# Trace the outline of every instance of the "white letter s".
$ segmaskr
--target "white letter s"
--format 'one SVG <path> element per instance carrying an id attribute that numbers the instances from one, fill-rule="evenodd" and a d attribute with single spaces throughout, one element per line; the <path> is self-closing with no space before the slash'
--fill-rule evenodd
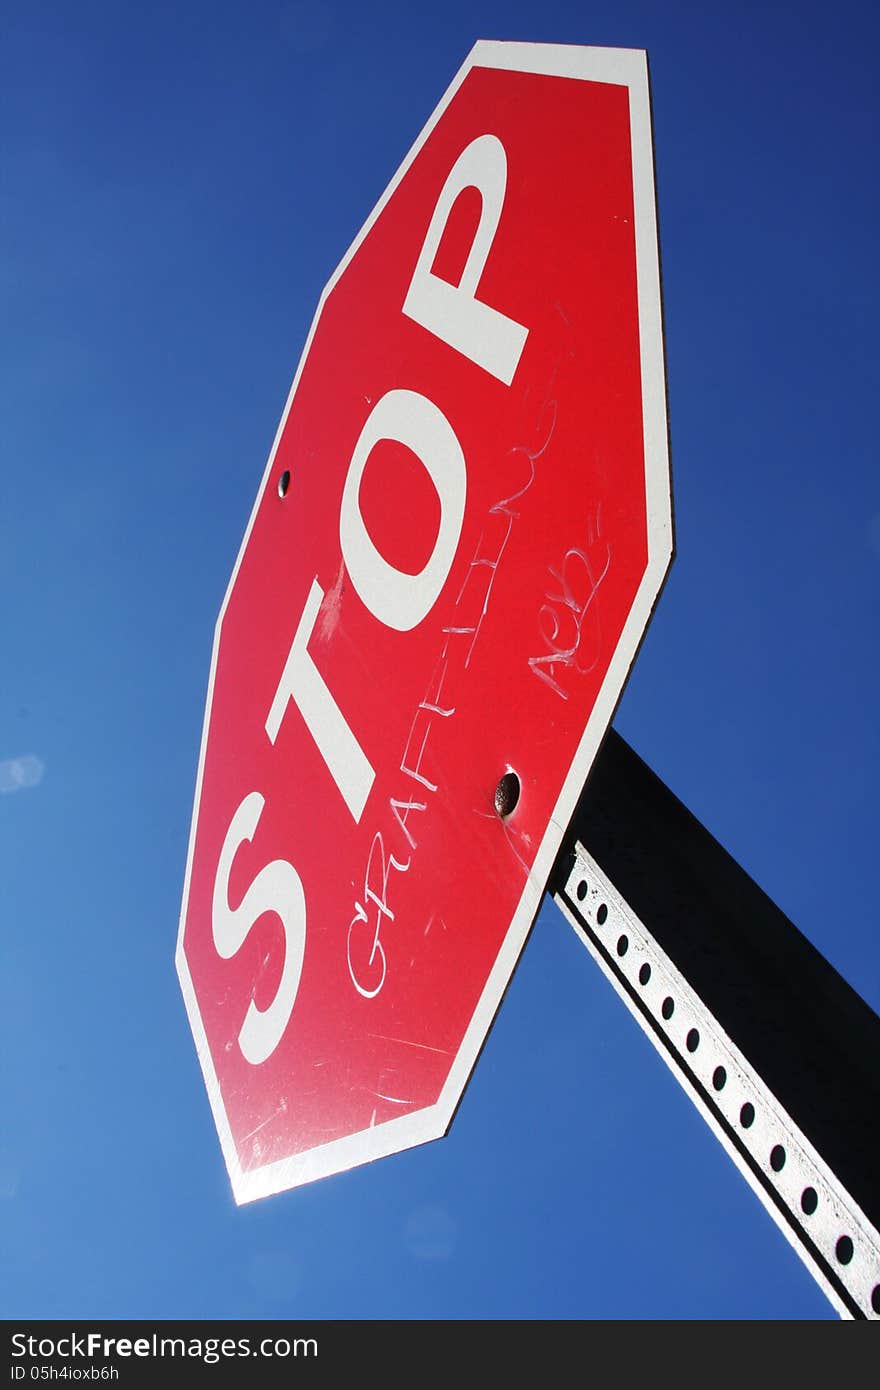
<path id="1" fill-rule="evenodd" d="M 266 912 L 275 912 L 281 920 L 285 935 L 285 954 L 281 980 L 274 998 L 265 1011 L 258 1010 L 251 999 L 238 1039 L 242 1054 L 249 1063 L 257 1065 L 267 1060 L 280 1042 L 292 1012 L 299 986 L 304 954 L 306 923 L 305 896 L 300 878 L 293 866 L 284 860 L 274 860 L 262 869 L 250 885 L 238 908 L 230 908 L 228 898 L 229 879 L 234 858 L 242 843 L 253 840 L 265 803 L 260 792 L 252 792 L 245 797 L 232 818 L 221 852 L 213 891 L 212 924 L 214 944 L 221 957 L 228 959 L 237 954 L 256 921 Z"/>

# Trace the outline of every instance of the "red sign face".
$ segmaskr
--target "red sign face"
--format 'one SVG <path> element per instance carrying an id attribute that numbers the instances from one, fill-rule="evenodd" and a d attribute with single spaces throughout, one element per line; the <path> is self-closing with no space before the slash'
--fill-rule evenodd
<path id="1" fill-rule="evenodd" d="M 652 155 L 645 55 L 624 51 L 479 43 L 322 297 L 217 625 L 176 962 L 236 1198 L 243 1202 L 444 1134 L 536 913 L 561 836 L 619 696 L 671 558 L 671 524 Z M 512 798 L 496 807 L 496 790 L 504 777 Z"/>

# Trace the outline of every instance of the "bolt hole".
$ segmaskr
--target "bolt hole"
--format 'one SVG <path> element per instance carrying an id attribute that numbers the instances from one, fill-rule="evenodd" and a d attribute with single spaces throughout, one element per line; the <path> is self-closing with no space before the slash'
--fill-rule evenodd
<path id="1" fill-rule="evenodd" d="M 740 1113 L 740 1122 L 743 1128 L 750 1128 L 754 1122 L 755 1118 L 755 1111 L 754 1106 L 749 1102 L 745 1102 L 741 1108 Z"/>
<path id="2" fill-rule="evenodd" d="M 646 986 L 650 980 L 651 976 L 651 967 L 649 963 L 645 962 L 640 969 L 638 978 L 641 985 Z"/>
<path id="3" fill-rule="evenodd" d="M 842 1264 L 849 1264 L 853 1257 L 854 1249 L 853 1242 L 849 1236 L 844 1235 L 839 1238 L 836 1244 L 835 1251 L 838 1262 Z"/>
<path id="4" fill-rule="evenodd" d="M 618 939 L 616 945 L 616 950 L 619 957 L 623 957 L 627 952 L 629 945 L 628 939 L 626 935 L 621 935 Z"/>
<path id="5" fill-rule="evenodd" d="M 770 1158 L 770 1165 L 773 1171 L 777 1173 L 781 1172 L 785 1164 L 786 1158 L 786 1153 L 783 1145 L 775 1145 L 771 1151 Z"/>
<path id="6" fill-rule="evenodd" d="M 662 1016 L 666 1021 L 670 1020 L 674 1012 L 674 1002 L 672 998 L 668 996 L 662 1001 L 661 1012 Z"/>
<path id="7" fill-rule="evenodd" d="M 588 891 L 588 885 L 586 880 L 581 880 L 578 884 L 576 890 L 576 896 L 579 902 L 583 902 L 587 895 Z"/>
<path id="8" fill-rule="evenodd" d="M 700 1040 L 700 1036 L 697 1029 L 693 1028 L 688 1031 L 686 1039 L 686 1046 L 689 1053 L 693 1053 L 697 1050 Z"/>
<path id="9" fill-rule="evenodd" d="M 813 1187 L 809 1186 L 803 1190 L 801 1197 L 801 1207 L 803 1212 L 808 1216 L 814 1214 L 818 1205 L 818 1195 Z"/>
<path id="10" fill-rule="evenodd" d="M 500 779 L 495 792 L 494 801 L 495 811 L 503 818 L 507 818 L 513 813 L 519 801 L 521 786 L 519 776 L 513 771 L 508 771 Z"/>
<path id="11" fill-rule="evenodd" d="M 876 1314 L 880 1315 L 880 1284 L 874 1286 L 871 1296 L 871 1303 L 872 1309 Z"/>
<path id="12" fill-rule="evenodd" d="M 289 470 L 284 470 L 279 477 L 277 487 L 279 497 L 284 498 L 289 488 L 291 475 Z"/>
<path id="13" fill-rule="evenodd" d="M 726 1069 L 722 1066 L 717 1066 L 713 1073 L 712 1082 L 715 1091 L 721 1091 L 726 1084 L 727 1076 Z"/>
<path id="14" fill-rule="evenodd" d="M 602 903 L 598 907 L 596 916 L 598 925 L 602 926 L 608 918 L 608 909 L 606 904 Z"/>

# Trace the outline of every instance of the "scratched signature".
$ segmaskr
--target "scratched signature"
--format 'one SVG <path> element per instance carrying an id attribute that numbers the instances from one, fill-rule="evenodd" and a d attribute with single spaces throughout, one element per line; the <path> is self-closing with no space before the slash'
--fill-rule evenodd
<path id="1" fill-rule="evenodd" d="M 569 547 L 557 568 L 547 567 L 553 584 L 546 592 L 538 616 L 538 626 L 546 651 L 529 659 L 528 664 L 533 673 L 562 699 L 567 700 L 574 677 L 587 675 L 595 668 L 601 653 L 601 619 L 598 595 L 611 563 L 611 546 L 602 534 L 601 507 L 588 517 L 585 545 Z"/>

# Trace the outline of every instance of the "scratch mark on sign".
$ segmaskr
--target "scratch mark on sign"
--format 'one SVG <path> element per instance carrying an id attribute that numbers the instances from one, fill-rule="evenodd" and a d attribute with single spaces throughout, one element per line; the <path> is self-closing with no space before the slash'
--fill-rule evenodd
<path id="1" fill-rule="evenodd" d="M 281 1104 L 277 1107 L 275 1111 L 242 1138 L 242 1143 L 246 1142 L 257 1134 L 287 1109 L 286 1101 L 282 1100 Z"/>
<path id="2" fill-rule="evenodd" d="M 516 446 L 508 452 L 507 458 L 525 459 L 528 466 L 528 476 L 517 489 L 496 501 L 489 509 L 488 515 L 493 522 L 496 549 L 487 554 L 481 553 L 486 536 L 485 529 L 481 532 L 455 604 L 456 609 L 460 608 L 475 571 L 484 570 L 489 573 L 479 614 L 470 627 L 461 626 L 444 630 L 473 634 L 464 662 L 465 668 L 469 667 L 480 632 L 488 611 L 499 567 L 520 513 L 514 505 L 522 500 L 533 485 L 536 474 L 536 462 L 543 456 L 555 432 L 558 414 L 557 401 L 549 399 L 543 409 L 550 414 L 541 444 L 534 448 L 523 445 Z M 500 522 L 500 531 L 494 522 L 496 517 Z"/>
<path id="3" fill-rule="evenodd" d="M 530 871 L 529 867 L 520 854 L 512 837 L 509 825 L 497 814 L 483 811 L 472 807 L 474 813 L 482 818 L 492 820 L 500 824 L 508 844 L 527 877 Z M 527 840 L 529 838 L 523 835 L 523 839 Z"/>
<path id="4" fill-rule="evenodd" d="M 339 624 L 341 613 L 341 602 L 345 584 L 345 567 L 342 560 L 333 586 L 325 593 L 317 625 L 317 632 L 319 639 L 325 642 L 329 641 Z"/>
<path id="5" fill-rule="evenodd" d="M 414 1104 L 414 1101 L 405 1098 L 401 1098 L 374 1091 L 373 1094 L 379 1099 L 387 1102 L 393 1104 L 406 1106 Z"/>
<path id="6" fill-rule="evenodd" d="M 368 1033 L 367 1036 L 381 1040 L 397 1043 L 410 1047 L 425 1050 L 443 1055 L 453 1055 L 446 1050 L 421 1043 L 391 1036 L 372 1033 Z"/>

